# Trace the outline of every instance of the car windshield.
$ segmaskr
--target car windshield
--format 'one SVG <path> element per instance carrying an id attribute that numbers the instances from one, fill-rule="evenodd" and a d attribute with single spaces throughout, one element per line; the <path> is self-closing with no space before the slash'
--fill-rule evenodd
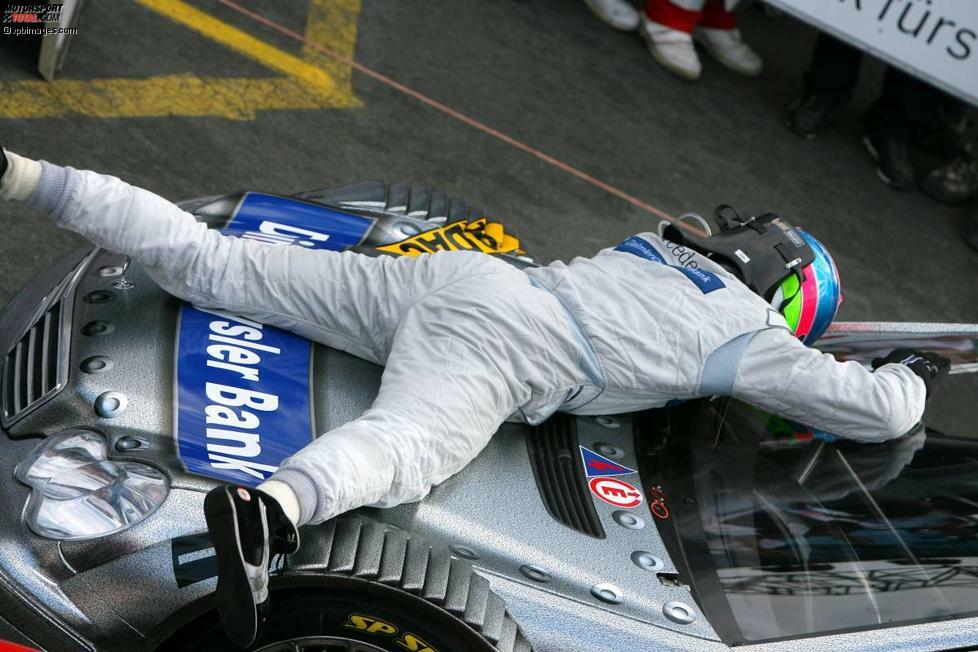
<path id="1" fill-rule="evenodd" d="M 658 431 L 645 438 L 650 470 L 667 490 L 672 517 L 659 521 L 660 531 L 685 574 L 703 611 L 728 645 L 971 615 L 978 613 L 978 431 L 973 410 L 978 393 L 978 374 L 949 376 L 927 410 L 924 427 L 894 442 L 868 446 L 840 440 L 829 442 L 809 429 L 730 399 L 699 400 L 655 418 Z"/>

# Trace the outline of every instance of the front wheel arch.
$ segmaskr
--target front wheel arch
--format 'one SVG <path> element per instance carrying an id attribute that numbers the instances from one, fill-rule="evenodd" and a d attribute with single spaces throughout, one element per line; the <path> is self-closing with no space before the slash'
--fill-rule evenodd
<path id="1" fill-rule="evenodd" d="M 294 592 L 331 593 L 346 590 L 358 590 L 390 597 L 391 602 L 404 606 L 410 612 L 423 612 L 455 637 L 475 642 L 468 649 L 501 652 L 532 652 L 532 647 L 498 595 L 492 591 L 487 580 L 476 572 L 468 561 L 453 557 L 444 546 L 432 546 L 422 537 L 378 521 L 346 516 L 312 528 L 302 528 L 303 546 L 289 561 L 292 570 L 272 579 L 272 608 Z M 163 642 L 156 650 L 193 649 L 188 647 L 173 647 L 184 633 L 216 619 L 212 594 L 183 608 L 157 629 Z M 391 648 L 398 652 L 408 648 L 402 647 Z M 406 613 L 405 618 L 410 621 L 413 613 Z"/>

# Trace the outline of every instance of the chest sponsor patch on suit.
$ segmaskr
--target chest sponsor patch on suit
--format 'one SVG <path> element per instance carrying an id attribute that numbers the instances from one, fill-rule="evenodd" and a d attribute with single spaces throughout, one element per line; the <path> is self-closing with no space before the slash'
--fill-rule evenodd
<path id="1" fill-rule="evenodd" d="M 665 264 L 665 260 L 651 244 L 642 238 L 636 236 L 632 236 L 627 239 L 615 247 L 615 251 L 621 251 L 633 254 L 656 263 Z"/>
<path id="2" fill-rule="evenodd" d="M 703 295 L 726 287 L 722 280 L 715 274 L 697 267 L 696 261 L 690 261 L 683 266 L 677 265 L 667 265 L 663 256 L 646 240 L 637 236 L 632 236 L 615 247 L 615 251 L 620 251 L 632 254 L 649 261 L 665 265 L 680 272 L 700 289 Z"/>

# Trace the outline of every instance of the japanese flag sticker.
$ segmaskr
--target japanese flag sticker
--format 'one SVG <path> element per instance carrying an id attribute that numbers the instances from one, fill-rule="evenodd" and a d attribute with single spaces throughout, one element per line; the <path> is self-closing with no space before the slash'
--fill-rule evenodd
<path id="1" fill-rule="evenodd" d="M 643 501 L 642 493 L 633 485 L 613 477 L 596 477 L 589 481 L 590 492 L 603 501 L 615 507 L 628 509 L 639 506 Z"/>

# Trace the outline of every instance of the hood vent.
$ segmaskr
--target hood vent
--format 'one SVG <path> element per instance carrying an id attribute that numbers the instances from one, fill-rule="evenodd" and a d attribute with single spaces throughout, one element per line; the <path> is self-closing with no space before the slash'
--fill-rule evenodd
<path id="1" fill-rule="evenodd" d="M 558 412 L 542 424 L 529 430 L 527 439 L 531 463 L 540 495 L 549 513 L 558 521 L 571 528 L 589 536 L 602 539 L 606 536 L 597 514 L 587 483 L 580 457 L 575 416 Z"/>
<path id="2" fill-rule="evenodd" d="M 40 314 L 32 321 L 24 334 L 6 353 L 0 377 L 2 385 L 2 425 L 7 428 L 50 399 L 68 384 L 70 331 L 75 289 L 89 263 L 97 253 L 97 248 L 82 260 L 53 290 L 39 308 Z"/>
<path id="3" fill-rule="evenodd" d="M 63 379 L 59 378 L 62 304 L 59 300 L 40 317 L 6 355 L 3 370 L 3 401 L 5 422 L 12 422 L 39 404 L 63 386 Z"/>

